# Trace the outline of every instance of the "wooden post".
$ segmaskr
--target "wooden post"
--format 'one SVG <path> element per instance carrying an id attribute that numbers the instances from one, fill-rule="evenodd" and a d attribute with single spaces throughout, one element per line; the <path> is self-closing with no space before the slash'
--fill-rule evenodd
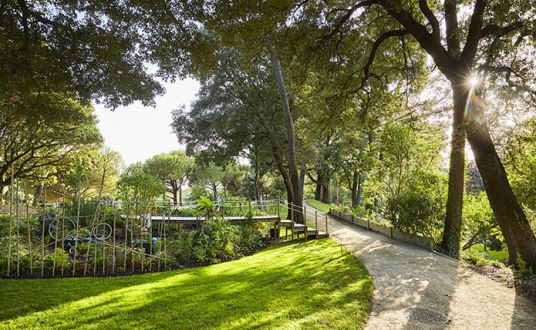
<path id="1" fill-rule="evenodd" d="M 77 214 L 75 228 L 75 240 L 74 245 L 75 243 L 74 250 L 73 263 L 72 276 L 75 276 L 77 260 L 77 250 L 79 231 L 79 227 L 80 207 L 80 185 L 78 185 L 77 190 Z"/>
<path id="2" fill-rule="evenodd" d="M 149 234 L 149 271 L 152 271 L 152 265 L 153 249 L 152 245 L 153 231 L 152 227 L 153 225 L 151 220 L 151 225 L 148 229 Z M 166 217 L 165 216 L 163 213 L 162 218 Z M 158 225 L 157 227 L 157 233 L 158 231 Z"/>
<path id="3" fill-rule="evenodd" d="M 62 215 L 63 215 L 62 220 L 62 231 L 61 250 L 61 264 L 62 262 L 61 269 L 61 276 L 64 276 L 64 270 L 65 262 L 64 257 L 65 237 L 65 206 L 63 206 Z"/>
<path id="4" fill-rule="evenodd" d="M 279 242 L 280 238 L 280 230 L 281 226 L 280 225 L 281 221 L 280 214 L 280 201 L 278 198 L 277 203 L 277 207 L 276 211 L 277 217 L 277 224 L 276 237 L 277 235 L 276 241 Z"/>
<path id="5" fill-rule="evenodd" d="M 55 274 L 56 263 L 57 247 L 58 229 L 59 224 L 59 220 L 57 217 L 56 221 L 55 232 L 55 236 L 54 241 L 55 239 L 54 246 L 54 252 L 53 263 L 52 276 L 56 275 Z"/>
<path id="6" fill-rule="evenodd" d="M 302 213 L 304 220 L 304 226 L 305 224 L 304 231 L 304 238 L 306 242 L 308 237 L 307 222 L 307 217 L 306 210 L 305 206 L 302 206 Z"/>
<path id="7" fill-rule="evenodd" d="M 104 275 L 106 272 L 106 225 L 103 225 L 102 240 L 103 240 L 102 249 L 103 268 L 101 269 L 103 270 L 102 274 Z"/>
<path id="8" fill-rule="evenodd" d="M 113 217 L 113 221 L 112 240 L 112 274 L 116 273 L 115 272 L 116 258 L 116 212 L 118 211 L 115 211 Z"/>
<path id="9" fill-rule="evenodd" d="M 336 201 L 338 207 L 339 205 L 339 179 L 337 175 L 336 177 Z"/>
<path id="10" fill-rule="evenodd" d="M 131 273 L 134 273 L 134 266 L 135 250 L 134 246 L 135 242 L 134 235 L 134 228 L 135 214 L 131 222 L 131 240 L 130 244 L 131 248 Z M 133 209 L 136 210 L 136 208 Z"/>
<path id="11" fill-rule="evenodd" d="M 19 184 L 17 179 L 16 190 L 16 241 L 17 261 L 17 277 L 21 276 L 20 275 L 20 237 L 19 239 L 20 231 L 20 225 L 19 220 L 20 222 L 19 213 Z"/>
<path id="12" fill-rule="evenodd" d="M 8 236 L 9 234 L 8 241 L 8 254 L 7 275 L 9 278 L 11 269 L 12 245 L 12 238 L 13 216 L 13 188 L 14 172 L 13 165 L 12 163 L 11 169 L 11 173 L 10 194 L 10 200 L 9 215 Z"/>
<path id="13" fill-rule="evenodd" d="M 141 257 L 141 272 L 144 272 L 144 268 L 145 254 L 146 256 L 145 249 L 143 235 L 143 228 L 145 219 L 146 218 L 142 217 L 140 219 L 140 241 L 142 246 L 141 247 L 142 252 Z"/>
<path id="14" fill-rule="evenodd" d="M 41 277 L 45 276 L 44 275 L 44 266 L 45 248 L 45 215 L 43 215 L 42 226 L 42 231 L 41 244 L 42 242 L 41 251 Z"/>
<path id="15" fill-rule="evenodd" d="M 249 198 L 248 203 L 248 210 L 250 216 L 251 214 L 251 201 Z"/>
<path id="16" fill-rule="evenodd" d="M 325 221 L 326 235 L 328 234 L 328 217 L 329 216 L 325 215 Z"/>
<path id="17" fill-rule="evenodd" d="M 26 205 L 26 211 L 27 229 L 28 239 L 29 255 L 30 261 L 29 259 L 30 271 L 30 275 L 33 276 L 33 256 L 32 249 L 31 228 L 31 223 L 29 215 L 29 210 L 28 197 L 26 191 L 26 182 L 24 182 L 24 193 Z"/>
<path id="18" fill-rule="evenodd" d="M 128 223 L 129 216 L 128 211 L 128 205 L 127 203 L 125 220 L 124 231 L 124 239 L 123 243 L 124 247 L 124 253 L 123 268 L 123 272 L 126 273 L 127 262 L 128 252 L 128 229 L 129 221 Z"/>
<path id="19" fill-rule="evenodd" d="M 164 270 L 167 270 L 167 237 L 166 224 L 165 219 L 163 225 L 164 225 L 163 229 L 164 233 L 163 235 L 164 251 L 164 257 L 165 255 L 164 262 Z M 170 222 L 170 214 L 168 214 L 168 222 Z"/>
<path id="20" fill-rule="evenodd" d="M 318 213 L 316 209 L 315 212 L 315 238 L 318 238 Z"/>
<path id="21" fill-rule="evenodd" d="M 294 210 L 293 203 L 290 203 L 291 211 L 291 230 L 292 228 L 291 238 L 293 241 L 294 237 Z"/>

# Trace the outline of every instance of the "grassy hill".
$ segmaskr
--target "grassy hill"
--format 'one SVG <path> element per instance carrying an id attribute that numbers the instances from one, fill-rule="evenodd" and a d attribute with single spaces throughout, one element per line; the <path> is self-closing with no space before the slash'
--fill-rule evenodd
<path id="1" fill-rule="evenodd" d="M 213 328 L 233 329 L 240 328 L 360 328 L 365 321 L 372 290 L 371 279 L 363 265 L 348 252 L 329 239 L 304 242 L 279 244 L 248 257 L 239 260 L 205 267 L 125 277 L 91 278 L 72 278 L 37 280 L 0 280 L 0 328 L 100 328 L 104 329 L 121 328 L 159 328 L 190 329 Z"/>

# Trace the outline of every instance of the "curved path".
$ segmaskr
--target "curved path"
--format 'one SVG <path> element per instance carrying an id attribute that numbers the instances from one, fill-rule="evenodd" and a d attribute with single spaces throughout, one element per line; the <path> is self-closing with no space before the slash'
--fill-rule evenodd
<path id="1" fill-rule="evenodd" d="M 464 267 L 453 259 L 396 241 L 370 231 L 341 222 L 330 216 L 329 221 L 330 237 L 336 240 L 362 261 L 373 278 L 374 289 L 373 298 L 366 329 L 536 329 L 536 305 L 523 297 L 516 295 L 515 291 Z M 408 319 L 401 310 L 413 307 L 432 309 L 448 315 L 449 321 L 447 325 L 432 325 Z"/>

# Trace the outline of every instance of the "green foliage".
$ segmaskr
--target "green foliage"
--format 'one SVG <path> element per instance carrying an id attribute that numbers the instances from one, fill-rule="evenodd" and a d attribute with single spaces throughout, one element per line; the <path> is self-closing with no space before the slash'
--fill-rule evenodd
<path id="1" fill-rule="evenodd" d="M 509 256 L 508 252 L 506 249 L 496 250 L 492 250 L 491 247 L 484 248 L 484 244 L 478 244 L 471 246 L 471 250 L 478 252 L 487 259 L 500 261 L 504 263 L 508 263 Z"/>
<path id="2" fill-rule="evenodd" d="M 440 174 L 421 171 L 417 171 L 409 178 L 404 187 L 398 194 L 394 194 L 389 196 L 386 201 L 385 212 L 385 216 L 391 223 L 395 229 L 407 232 L 414 234 L 418 234 L 434 238 L 435 242 L 439 240 L 443 228 L 444 214 L 444 207 L 446 199 L 447 185 L 445 176 Z"/>
<path id="3" fill-rule="evenodd" d="M 467 263 L 471 265 L 476 266 L 487 265 L 497 267 L 502 267 L 505 265 L 499 261 L 487 258 L 485 254 L 472 250 L 467 250 L 462 252 L 462 260 Z"/>
<path id="4" fill-rule="evenodd" d="M 127 201 L 135 201 L 134 205 L 130 205 L 130 211 L 134 214 L 145 214 L 154 204 L 157 197 L 161 196 L 165 190 L 163 183 L 153 176 L 145 172 L 141 163 L 137 163 L 129 166 L 121 175 L 118 182 L 118 196 Z"/>
<path id="5" fill-rule="evenodd" d="M 239 237 L 239 228 L 223 220 L 209 220 L 204 223 L 199 231 L 194 235 L 192 251 L 193 258 L 200 263 L 218 263 L 224 261 L 231 260 L 237 257 L 239 252 L 238 247 Z"/>
<path id="6" fill-rule="evenodd" d="M 534 275 L 534 271 L 533 271 L 532 267 L 528 266 L 527 265 L 525 261 L 518 255 L 515 261 L 515 263 L 514 274 L 518 277 L 523 278 L 521 279 L 526 279 Z"/>
<path id="7" fill-rule="evenodd" d="M 160 180 L 166 187 L 169 192 L 173 194 L 174 203 L 178 203 L 177 194 L 182 187 L 187 177 L 190 175 L 194 168 L 195 162 L 194 158 L 186 155 L 184 151 L 175 151 L 170 153 L 165 153 L 157 155 L 147 160 L 143 165 L 145 171 Z"/>
<path id="8" fill-rule="evenodd" d="M 466 243 L 464 249 L 471 247 L 472 245 L 484 242 L 491 236 L 495 236 L 502 241 L 502 235 L 499 228 L 485 192 L 480 192 L 477 196 L 469 195 L 464 195 L 463 216 L 463 238 Z"/>
<path id="9" fill-rule="evenodd" d="M 199 216 L 205 217 L 205 220 L 210 220 L 211 218 L 212 220 L 215 215 L 215 211 L 216 211 L 214 203 L 207 197 L 203 196 L 201 196 L 197 201 L 198 206 L 196 208 L 196 214 Z"/>
<path id="10" fill-rule="evenodd" d="M 167 244 L 167 248 L 168 252 L 178 263 L 183 264 L 187 264 L 191 262 L 193 258 L 192 251 L 193 253 L 193 243 L 195 232 L 191 231 L 182 230 L 176 237 L 168 240 Z"/>
<path id="11" fill-rule="evenodd" d="M 518 199 L 522 203 L 526 210 L 528 219 L 532 222 L 532 228 L 536 233 L 536 116 L 526 120 L 515 130 L 507 132 L 506 137 L 507 141 L 505 142 L 508 152 L 505 156 L 505 166 L 508 172 L 510 181 Z"/>
<path id="12" fill-rule="evenodd" d="M 45 180 L 52 173 L 68 172 L 65 168 L 73 164 L 66 164 L 65 160 L 71 155 L 81 156 L 86 152 L 102 144 L 102 138 L 96 126 L 96 119 L 91 106 L 81 104 L 75 99 L 54 93 L 35 93 L 28 97 L 14 97 L 7 100 L 0 100 L 0 152 L 3 156 L 0 160 L 0 191 L 11 182 L 11 167 L 16 168 L 13 174 L 15 179 L 29 177 L 35 180 Z"/>

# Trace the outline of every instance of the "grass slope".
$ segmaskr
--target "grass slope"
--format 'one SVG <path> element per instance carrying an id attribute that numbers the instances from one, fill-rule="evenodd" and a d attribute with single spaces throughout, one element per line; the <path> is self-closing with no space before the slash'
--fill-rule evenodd
<path id="1" fill-rule="evenodd" d="M 329 212 L 330 208 L 330 204 L 327 204 L 320 201 L 313 199 L 309 199 L 311 200 L 307 200 L 307 203 L 314 208 L 325 213 Z"/>
<path id="2" fill-rule="evenodd" d="M 488 248 L 487 251 L 484 251 L 484 247 L 483 244 L 476 244 L 471 247 L 471 250 L 483 253 L 487 256 L 488 259 L 500 261 L 507 261 L 509 257 L 508 253 L 509 252 L 505 249 L 498 251 L 493 251 Z"/>
<path id="3" fill-rule="evenodd" d="M 365 321 L 372 290 L 371 279 L 363 265 L 347 251 L 330 239 L 280 244 L 239 260 L 205 267 L 125 277 L 93 278 L 71 278 L 40 280 L 0 280 L 0 328 L 98 328 L 105 329 L 128 328 L 161 328 L 188 329 L 213 328 L 231 329 L 244 328 L 360 328 Z"/>

